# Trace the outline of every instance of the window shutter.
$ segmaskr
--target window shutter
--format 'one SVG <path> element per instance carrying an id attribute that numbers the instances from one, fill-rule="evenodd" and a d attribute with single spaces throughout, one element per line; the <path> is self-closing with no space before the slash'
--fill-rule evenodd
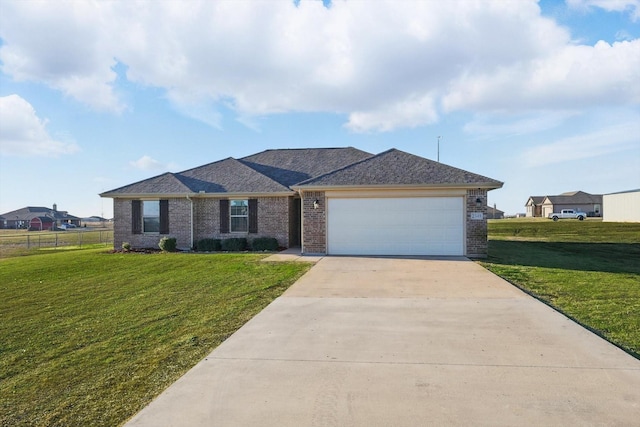
<path id="1" fill-rule="evenodd" d="M 220 233 L 229 233 L 229 200 L 221 199 L 220 202 Z"/>
<path id="2" fill-rule="evenodd" d="M 132 200 L 131 214 L 132 234 L 141 234 L 142 230 L 142 215 L 141 208 L 142 204 L 140 200 Z"/>
<path id="3" fill-rule="evenodd" d="M 248 199 L 248 233 L 258 233 L 258 208 L 257 210 L 258 200 L 256 199 Z"/>
<path id="4" fill-rule="evenodd" d="M 160 228 L 159 230 L 160 234 L 169 234 L 169 205 L 168 200 L 159 200 L 160 216 Z"/>

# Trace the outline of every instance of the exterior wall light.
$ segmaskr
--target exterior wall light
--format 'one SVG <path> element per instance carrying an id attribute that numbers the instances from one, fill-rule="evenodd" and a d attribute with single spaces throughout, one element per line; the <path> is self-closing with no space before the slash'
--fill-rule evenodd
<path id="1" fill-rule="evenodd" d="M 477 197 L 475 202 L 477 207 L 481 207 L 482 205 L 482 199 L 479 197 Z"/>
<path id="2" fill-rule="evenodd" d="M 313 203 L 313 207 L 314 209 L 318 209 L 319 205 L 319 200 L 317 199 L 315 199 Z"/>

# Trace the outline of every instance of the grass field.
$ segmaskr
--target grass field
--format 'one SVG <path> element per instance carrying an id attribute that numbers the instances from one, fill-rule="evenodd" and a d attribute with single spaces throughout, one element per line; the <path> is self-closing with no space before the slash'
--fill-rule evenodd
<path id="1" fill-rule="evenodd" d="M 0 229 L 0 258 L 5 258 L 35 253 L 42 248 L 57 248 L 70 246 L 81 247 L 92 245 L 112 246 L 113 242 L 113 229 L 109 228 L 83 227 L 66 231 L 59 231 L 55 232 L 47 231 L 33 231 L 6 229 Z"/>
<path id="2" fill-rule="evenodd" d="M 480 264 L 549 304 L 624 349 L 640 359 L 640 224 L 606 223 L 598 221 L 498 220 L 489 222 L 489 258 Z"/>
<path id="3" fill-rule="evenodd" d="M 123 423 L 281 293 L 308 269 L 308 264 L 272 263 L 259 262 L 265 255 L 243 254 L 135 254 L 110 253 L 102 249 L 84 250 L 40 250 L 38 254 L 0 260 L 0 426 L 114 426 Z"/>
<path id="4" fill-rule="evenodd" d="M 111 253 L 101 249 L 68 249 L 29 250 L 28 256 L 0 259 L 0 426 L 118 426 L 134 414 L 282 292 L 308 269 L 308 265 L 261 263 L 262 254 L 163 254 Z M 489 258 L 481 263 L 499 275 L 540 298 L 638 357 L 640 344 L 640 224 L 620 224 L 595 221 L 502 220 L 489 222 Z"/>

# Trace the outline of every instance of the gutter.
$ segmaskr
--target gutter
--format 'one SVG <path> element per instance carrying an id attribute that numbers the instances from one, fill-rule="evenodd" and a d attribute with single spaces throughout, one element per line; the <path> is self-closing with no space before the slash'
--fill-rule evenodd
<path id="1" fill-rule="evenodd" d="M 294 185 L 290 187 L 297 192 L 304 190 L 309 191 L 351 190 L 378 190 L 382 189 L 389 190 L 412 189 L 424 189 L 428 190 L 437 189 L 483 189 L 490 190 L 502 188 L 503 182 L 483 182 L 479 183 L 474 183 L 466 184 L 462 183 L 426 184 L 394 184 L 362 185 Z"/>

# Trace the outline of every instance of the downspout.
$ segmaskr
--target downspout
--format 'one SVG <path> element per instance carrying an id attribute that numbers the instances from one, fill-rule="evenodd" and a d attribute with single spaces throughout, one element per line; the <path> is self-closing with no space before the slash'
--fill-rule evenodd
<path id="1" fill-rule="evenodd" d="M 190 201 L 190 249 L 193 250 L 194 244 L 193 239 L 194 241 L 194 223 L 193 225 L 194 208 L 193 199 L 190 198 L 189 194 L 186 194 L 186 198 Z"/>

